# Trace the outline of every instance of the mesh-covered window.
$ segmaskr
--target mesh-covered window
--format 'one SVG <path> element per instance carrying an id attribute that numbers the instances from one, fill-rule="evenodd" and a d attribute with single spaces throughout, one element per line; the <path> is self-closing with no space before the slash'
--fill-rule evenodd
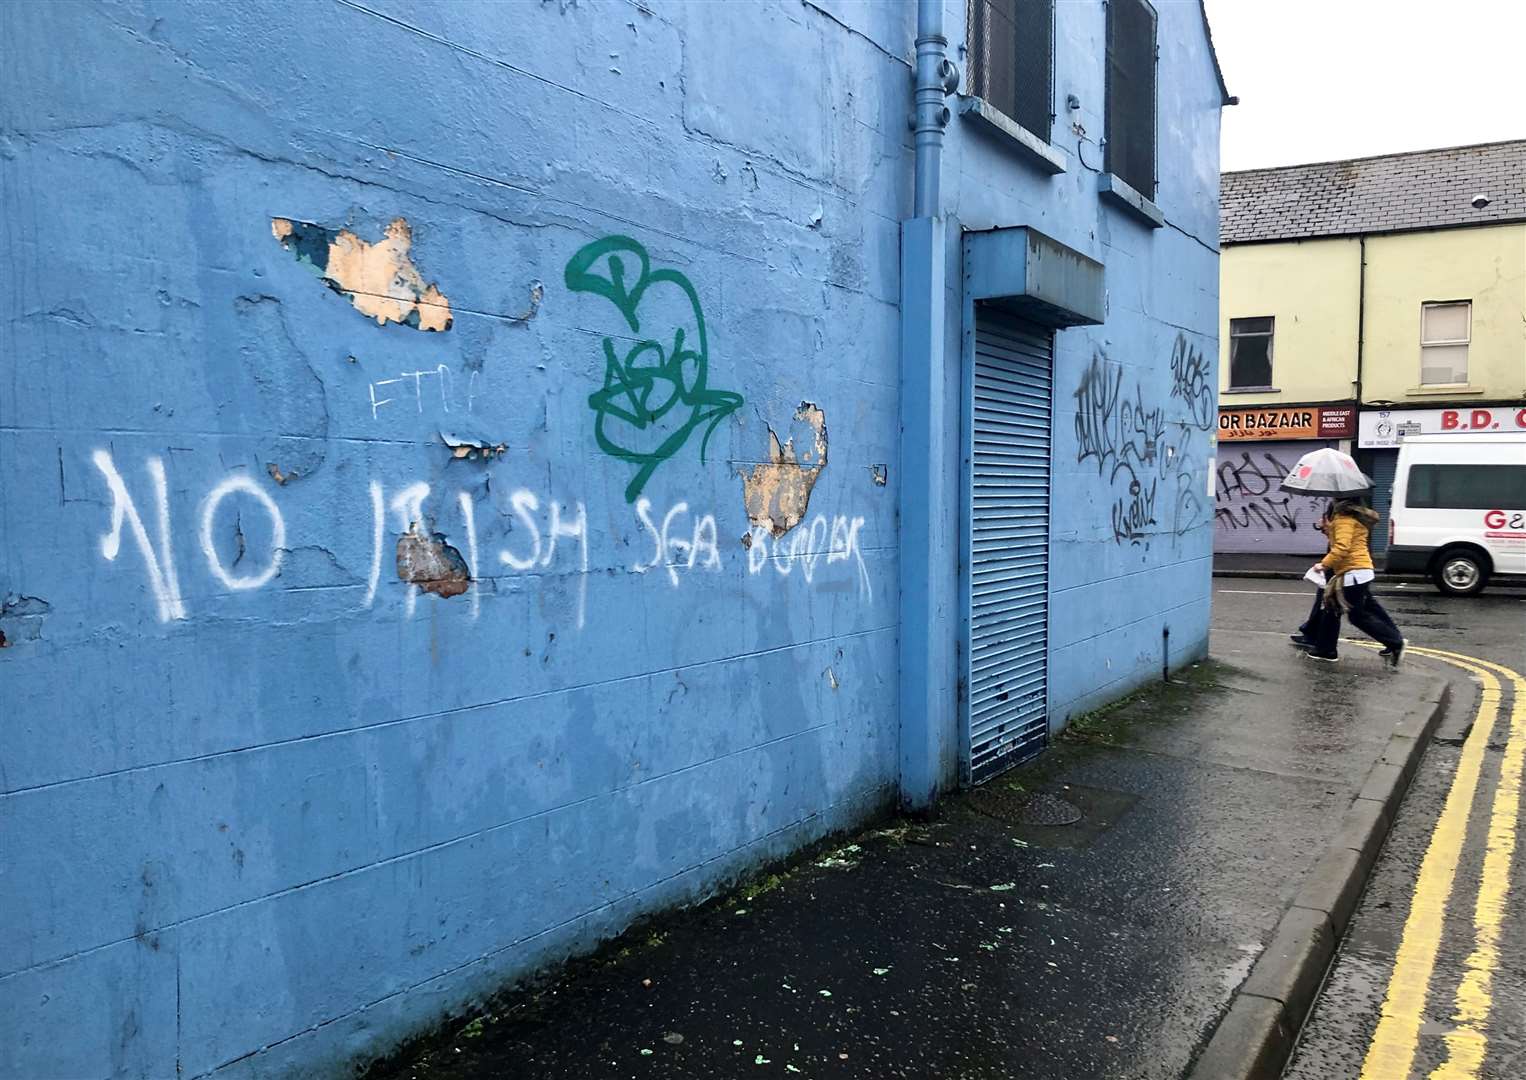
<path id="1" fill-rule="evenodd" d="M 1146 0 L 1107 0 L 1105 168 L 1144 196 L 1154 199 L 1156 183 L 1156 14 Z"/>
<path id="2" fill-rule="evenodd" d="M 1053 0 L 969 0 L 969 64 L 972 92 L 1047 142 L 1051 134 L 1052 90 Z"/>

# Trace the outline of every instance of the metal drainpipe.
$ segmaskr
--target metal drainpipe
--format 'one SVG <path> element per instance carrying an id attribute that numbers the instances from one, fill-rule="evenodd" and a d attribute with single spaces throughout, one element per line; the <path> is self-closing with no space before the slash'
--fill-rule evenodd
<path id="1" fill-rule="evenodd" d="M 912 124 L 915 133 L 914 218 L 939 216 L 940 203 L 941 152 L 945 129 L 950 120 L 950 112 L 943 99 L 958 87 L 958 68 L 946 57 L 947 41 L 943 33 L 943 0 L 918 0 L 914 105 Z"/>
<path id="2" fill-rule="evenodd" d="M 1355 405 L 1359 416 L 1363 402 L 1364 325 L 1365 307 L 1365 271 L 1366 267 L 1365 246 L 1365 236 L 1359 236 L 1359 285 L 1355 391 Z"/>

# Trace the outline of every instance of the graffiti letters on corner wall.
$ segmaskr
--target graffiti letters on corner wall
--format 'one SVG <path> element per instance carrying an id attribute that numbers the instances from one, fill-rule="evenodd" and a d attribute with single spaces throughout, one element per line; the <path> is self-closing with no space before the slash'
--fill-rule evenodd
<path id="1" fill-rule="evenodd" d="M 504 536 L 490 569 L 481 562 L 477 501 L 465 489 L 431 506 L 432 486 L 420 481 L 390 491 L 374 479 L 369 485 L 370 561 L 361 607 L 371 609 L 381 593 L 384 566 L 390 562 L 404 587 L 403 610 L 410 619 L 423 592 L 444 599 L 467 596 L 472 617 L 480 615 L 483 592 L 495 592 L 500 578 L 519 576 L 534 580 L 539 588 L 561 588 L 578 630 L 586 625 L 591 540 L 588 513 L 583 501 L 559 501 L 522 488 L 509 492 L 494 531 Z M 227 591 L 260 590 L 278 579 L 290 550 L 286 520 L 274 496 L 247 471 L 233 469 L 204 496 L 199 506 L 197 538 L 209 575 Z M 100 540 L 100 553 L 109 563 L 118 560 L 126 532 L 140 556 L 161 623 L 188 618 L 174 547 L 168 482 L 163 460 L 155 455 L 143 462 L 151 484 L 145 504 L 152 512 L 146 520 L 110 452 L 99 448 L 90 457 L 111 495 L 109 523 Z M 749 577 L 757 577 L 771 565 L 778 577 L 789 577 L 798 566 L 807 585 L 816 580 L 818 563 L 850 565 L 854 578 L 821 584 L 821 589 L 856 589 L 859 599 L 873 601 L 873 590 L 860 541 L 865 517 L 818 514 L 787 543 L 776 539 L 770 552 L 770 530 L 756 527 L 744 540 Z M 690 573 L 722 573 L 726 568 L 714 515 L 693 512 L 685 501 L 658 512 L 647 498 L 637 500 L 632 526 L 645 533 L 651 549 L 628 567 L 636 575 L 661 568 L 663 579 L 676 589 Z M 440 528 L 447 516 L 458 530 L 459 547 Z"/>
<path id="2" fill-rule="evenodd" d="M 1214 422 L 1213 392 L 1203 354 L 1179 334 L 1173 350 L 1171 398 L 1186 405 L 1186 419 L 1169 418 L 1165 404 L 1148 400 L 1137 383 L 1130 394 L 1123 389 L 1123 367 L 1110 363 L 1100 350 L 1095 353 L 1075 392 L 1077 463 L 1095 461 L 1099 475 L 1106 476 L 1114 491 L 1108 515 L 1116 543 L 1148 548 L 1154 538 L 1165 535 L 1174 541 L 1208 520 L 1199 477 L 1202 446 Z"/>
<path id="3" fill-rule="evenodd" d="M 565 282 L 569 290 L 603 296 L 621 313 L 632 337 L 603 336 L 604 376 L 602 388 L 589 396 L 588 402 L 595 415 L 595 438 L 603 452 L 638 466 L 625 491 L 627 503 L 635 501 L 658 466 L 676 454 L 701 427 L 700 460 L 717 425 L 744 403 L 741 394 L 708 387 L 709 355 L 705 321 L 697 293 L 687 277 L 673 268 L 652 269 L 646 248 L 627 236 L 609 236 L 580 248 L 565 267 Z"/>
<path id="4" fill-rule="evenodd" d="M 604 337 L 605 387 L 589 397 L 600 447 L 639 468 L 624 493 L 635 514 L 629 527 L 649 536 L 650 551 L 628 567 L 636 575 L 662 568 L 661 578 L 676 589 L 691 574 L 726 570 L 715 517 L 680 502 L 660 512 L 640 493 L 656 466 L 676 454 L 696 429 L 705 427 L 701 448 L 720 421 L 743 404 L 741 395 L 707 388 L 707 334 L 697 295 L 687 278 L 673 270 L 651 270 L 645 249 L 627 237 L 609 237 L 581 248 L 566 267 L 568 288 L 603 296 L 617 308 L 636 339 Z M 504 579 L 523 574 L 544 592 L 557 590 L 579 629 L 585 627 L 591 569 L 589 512 L 581 500 L 560 501 L 524 488 L 493 493 L 488 502 L 496 513 L 477 522 L 481 487 L 437 496 L 426 482 L 405 483 L 389 492 L 378 480 L 369 481 L 370 555 L 361 608 L 370 610 L 381 595 L 384 567 L 390 564 L 403 587 L 402 610 L 412 618 L 421 595 L 467 597 L 472 618 Z M 765 472 L 779 481 L 747 488 L 751 530 L 742 539 L 749 578 L 773 566 L 774 576 L 814 582 L 819 564 L 849 564 L 849 571 L 819 585 L 822 590 L 856 590 L 860 599 L 874 600 L 860 539 L 865 517 L 819 514 L 804 524 L 811 489 L 827 461 L 825 415 L 818 407 L 803 401 L 795 418 L 812 426 L 815 444 L 797 460 L 792 439 L 774 448 Z M 406 256 L 409 232 L 401 218 L 388 229 L 388 239 L 368 246 L 351 235 L 275 219 L 276 236 L 367 315 L 426 329 L 449 329 L 449 306 L 434 285 L 425 286 Z M 209 577 L 233 593 L 275 584 L 293 550 L 281 506 L 253 472 L 236 467 L 215 484 L 199 503 L 199 544 Z M 174 549 L 169 480 L 162 457 L 143 459 L 150 487 L 136 499 L 110 451 L 97 448 L 90 459 L 110 493 L 110 517 L 98 550 L 109 563 L 122 554 L 124 532 L 137 549 L 161 623 L 189 616 Z M 454 389 L 449 366 L 443 364 L 370 383 L 372 418 L 386 405 L 422 415 L 426 395 L 448 414 L 456 402 L 471 414 L 476 396 L 476 371 L 462 393 Z M 337 247 L 350 252 L 345 258 L 380 259 L 397 271 L 391 280 L 409 296 L 383 295 L 352 287 L 372 271 L 330 275 Z M 505 444 L 439 432 L 453 459 L 501 460 Z M 662 315 L 671 318 L 672 336 L 659 342 L 649 329 Z M 641 549 L 612 522 L 610 539 L 622 549 Z M 269 465 L 270 478 L 282 488 L 299 474 Z M 623 256 L 634 258 L 640 272 L 630 281 Z M 532 314 L 543 296 L 537 283 L 532 294 Z M 496 535 L 496 553 L 479 551 Z M 448 519 L 457 543 L 440 527 Z M 781 537 L 801 523 L 787 544 Z"/>

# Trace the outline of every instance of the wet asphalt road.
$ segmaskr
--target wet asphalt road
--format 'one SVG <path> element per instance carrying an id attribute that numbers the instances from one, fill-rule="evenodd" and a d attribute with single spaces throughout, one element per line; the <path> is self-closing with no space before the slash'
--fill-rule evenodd
<path id="1" fill-rule="evenodd" d="M 1453 703 L 1410 788 L 1323 990 L 1285 1075 L 1292 1080 L 1400 1080 L 1426 1076 L 1442 1080 L 1515 1080 L 1526 1075 L 1526 835 L 1519 780 L 1526 744 L 1526 699 L 1506 673 L 1492 671 L 1500 690 L 1486 695 L 1468 670 L 1416 655 L 1414 666 L 1444 672 L 1453 680 Z M 1447 598 L 1422 585 L 1380 587 L 1380 598 L 1412 644 L 1491 662 L 1526 676 L 1526 590 L 1494 589 L 1471 599 Z M 1295 581 L 1221 580 L 1215 582 L 1215 627 L 1264 630 L 1270 644 L 1306 612 L 1311 592 Z"/>

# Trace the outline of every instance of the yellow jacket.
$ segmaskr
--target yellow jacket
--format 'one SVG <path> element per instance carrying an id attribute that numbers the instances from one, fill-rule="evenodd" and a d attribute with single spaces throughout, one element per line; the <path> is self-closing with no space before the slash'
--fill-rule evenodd
<path id="1" fill-rule="evenodd" d="M 1328 575 L 1337 575 L 1360 569 L 1375 569 L 1369 548 L 1369 536 L 1371 525 L 1379 518 L 1376 513 L 1364 507 L 1355 507 L 1348 511 L 1338 512 L 1330 521 L 1326 529 L 1329 542 L 1329 550 L 1320 562 Z"/>

